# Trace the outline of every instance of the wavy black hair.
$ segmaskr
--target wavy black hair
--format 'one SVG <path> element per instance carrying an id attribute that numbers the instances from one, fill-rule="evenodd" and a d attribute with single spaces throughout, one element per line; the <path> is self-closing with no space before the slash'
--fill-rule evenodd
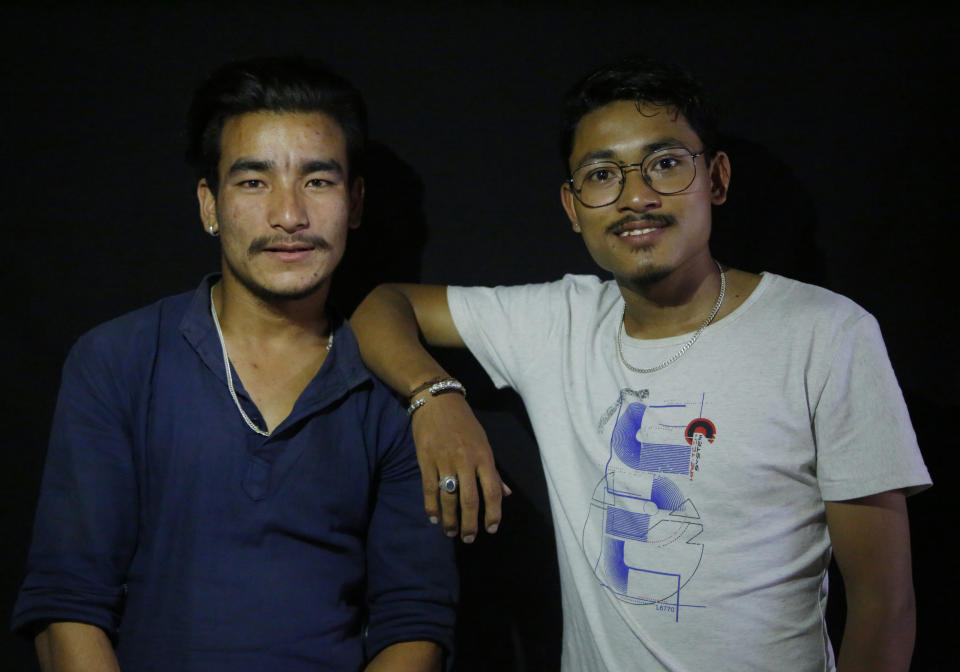
<path id="1" fill-rule="evenodd" d="M 718 131 L 718 116 L 716 108 L 707 98 L 701 84 L 687 71 L 676 65 L 645 57 L 631 57 L 595 70 L 576 83 L 565 95 L 562 106 L 563 122 L 559 140 L 559 147 L 566 172 L 576 127 L 585 115 L 612 102 L 631 101 L 638 105 L 649 104 L 666 107 L 683 116 L 704 144 L 704 151 L 708 162 L 717 151 Z"/>
<path id="2" fill-rule="evenodd" d="M 224 124 L 228 118 L 246 113 L 261 111 L 288 112 L 323 112 L 335 120 L 344 132 L 348 164 L 347 173 L 351 183 L 364 172 L 363 158 L 367 137 L 367 117 L 365 104 L 359 91 L 343 78 L 331 72 L 320 63 L 299 57 L 274 57 L 231 62 L 219 68 L 196 90 L 187 117 L 187 161 L 196 171 L 197 179 L 205 178 L 214 194 L 218 191 L 218 168 L 221 152 L 221 135 Z"/>

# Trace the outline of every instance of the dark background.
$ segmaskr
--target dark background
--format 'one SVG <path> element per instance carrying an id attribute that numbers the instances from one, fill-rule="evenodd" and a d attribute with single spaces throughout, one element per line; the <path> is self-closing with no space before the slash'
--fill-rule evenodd
<path id="1" fill-rule="evenodd" d="M 953 476 L 957 463 L 958 370 L 954 260 L 957 137 L 947 86 L 957 78 L 950 17 L 921 2 L 904 8 L 804 6 L 715 8 L 707 3 L 505 4 L 453 9 L 437 3 L 407 6 L 284 2 L 219 4 L 194 2 L 132 8 L 115 5 L 8 7 L 2 11 L 0 34 L 3 259 L 2 416 L 0 615 L 8 614 L 20 581 L 60 367 L 71 342 L 95 324 L 166 295 L 194 288 L 203 274 L 218 267 L 218 244 L 201 233 L 191 173 L 182 161 L 182 122 L 191 90 L 212 67 L 232 58 L 297 52 L 322 58 L 364 90 L 370 110 L 373 147 L 366 223 L 353 237 L 336 286 L 345 309 L 377 281 L 386 279 L 467 284 L 502 284 L 555 279 L 565 272 L 592 272 L 593 266 L 560 209 L 557 190 L 563 174 L 555 144 L 559 96 L 583 72 L 636 49 L 678 61 L 699 73 L 725 108 L 725 131 L 733 176 L 730 199 L 715 215 L 714 250 L 720 260 L 753 271 L 768 270 L 815 282 L 851 297 L 878 316 L 936 487 L 910 500 L 919 621 L 914 670 L 956 669 L 948 657 L 954 589 Z M 559 601 L 553 540 L 539 460 L 517 398 L 493 390 L 478 367 L 461 353 L 441 353 L 446 364 L 464 380 L 494 443 L 501 470 L 516 493 L 507 504 L 501 533 L 460 550 L 464 586 L 458 670 L 554 670 L 559 653 Z M 9 635 L 0 637 L 0 670 L 32 669 L 31 647 Z M 836 639 L 842 600 L 833 599 L 830 617 Z"/>

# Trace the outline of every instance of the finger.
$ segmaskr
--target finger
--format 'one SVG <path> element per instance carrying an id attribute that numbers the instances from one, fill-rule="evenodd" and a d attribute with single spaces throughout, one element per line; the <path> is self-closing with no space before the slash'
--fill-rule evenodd
<path id="1" fill-rule="evenodd" d="M 424 507 L 427 515 L 431 523 L 438 524 L 440 513 L 438 503 L 438 497 L 439 491 L 437 471 L 433 465 L 425 466 L 421 465 L 422 488 L 424 499 Z"/>
<path id="2" fill-rule="evenodd" d="M 477 472 L 482 490 L 485 514 L 484 519 L 484 527 L 488 533 L 495 533 L 500 525 L 502 511 L 501 507 L 503 494 L 503 482 L 495 467 L 479 467 Z"/>
<path id="3" fill-rule="evenodd" d="M 456 537 L 458 532 L 457 517 L 458 496 L 457 492 L 449 493 L 441 491 L 439 497 L 440 501 L 442 521 L 444 532 L 448 537 Z M 453 471 L 445 473 L 453 473 Z"/>
<path id="4" fill-rule="evenodd" d="M 460 513 L 460 535 L 464 543 L 471 543 L 475 540 L 478 528 L 479 506 L 480 501 L 476 474 L 472 470 L 460 473 L 460 491 L 459 495 Z"/>

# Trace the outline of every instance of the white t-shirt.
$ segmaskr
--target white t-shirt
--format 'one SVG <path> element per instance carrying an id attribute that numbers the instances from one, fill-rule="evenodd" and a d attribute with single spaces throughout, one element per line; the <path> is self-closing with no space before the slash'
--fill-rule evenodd
<path id="1" fill-rule="evenodd" d="M 447 301 L 461 337 L 498 387 L 513 387 L 523 399 L 540 447 L 557 538 L 564 621 L 562 669 L 571 672 L 638 670 L 822 671 L 834 669 L 833 653 L 825 628 L 826 579 L 831 550 L 823 500 L 844 500 L 899 488 L 913 492 L 931 483 L 875 319 L 852 301 L 829 291 L 768 273 L 740 308 L 708 327 L 681 359 L 653 374 L 633 374 L 619 362 L 615 339 L 624 306 L 617 284 L 590 276 L 569 276 L 548 284 L 490 288 L 449 287 Z M 624 338 L 624 356 L 636 367 L 652 367 L 670 358 L 691 336 L 687 335 L 651 340 Z"/>

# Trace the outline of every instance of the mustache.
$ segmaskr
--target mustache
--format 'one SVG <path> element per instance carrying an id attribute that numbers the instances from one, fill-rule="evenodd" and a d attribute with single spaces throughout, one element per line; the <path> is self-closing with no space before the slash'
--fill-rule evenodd
<path id="1" fill-rule="evenodd" d="M 306 244 L 318 249 L 330 249 L 331 245 L 322 236 L 316 235 L 296 234 L 292 236 L 264 236 L 256 238 L 250 243 L 248 250 L 249 255 L 255 254 L 277 245 L 288 245 L 296 243 Z"/>
<path id="2" fill-rule="evenodd" d="M 627 215 L 617 220 L 608 226 L 608 232 L 612 232 L 631 224 L 635 224 L 641 222 L 649 224 L 657 224 L 661 226 L 669 226 L 676 223 L 676 217 L 666 214 L 656 214 L 648 213 L 639 216 L 633 215 Z"/>

